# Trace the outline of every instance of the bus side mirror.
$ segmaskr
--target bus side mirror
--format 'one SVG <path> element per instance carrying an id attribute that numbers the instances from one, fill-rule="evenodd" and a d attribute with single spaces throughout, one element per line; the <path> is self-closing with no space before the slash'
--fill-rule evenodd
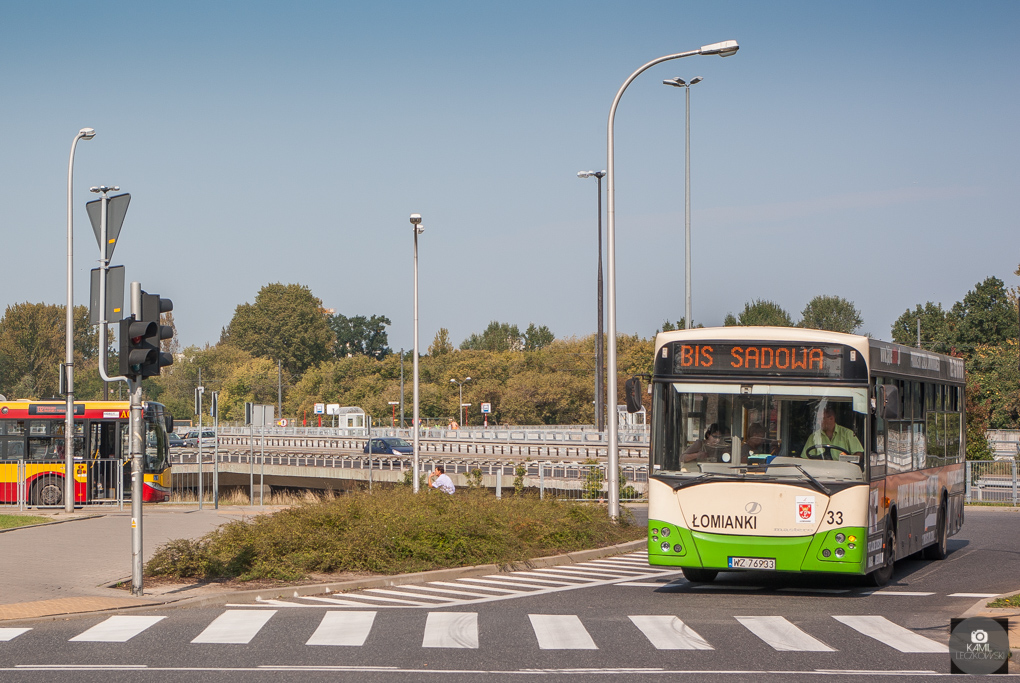
<path id="1" fill-rule="evenodd" d="M 900 403 L 898 393 L 898 388 L 894 385 L 883 384 L 878 387 L 876 412 L 877 416 L 883 419 L 900 419 Z"/>
<path id="2" fill-rule="evenodd" d="M 632 377 L 625 382 L 625 396 L 627 413 L 636 413 L 641 411 L 643 407 L 641 397 L 641 383 L 639 377 Z"/>
<path id="3" fill-rule="evenodd" d="M 172 414 L 166 413 L 164 414 L 165 428 L 168 433 L 173 432 L 174 427 L 173 423 L 174 419 Z"/>

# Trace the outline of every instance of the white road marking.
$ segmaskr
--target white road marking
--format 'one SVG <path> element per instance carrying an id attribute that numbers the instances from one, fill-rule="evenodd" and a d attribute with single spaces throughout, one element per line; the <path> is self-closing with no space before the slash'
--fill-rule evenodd
<path id="1" fill-rule="evenodd" d="M 566 577 L 555 574 L 548 574 L 538 571 L 532 572 L 516 572 L 512 575 L 515 579 L 524 580 L 529 580 L 520 578 L 521 576 L 534 577 L 539 577 L 537 580 L 550 584 L 557 585 L 577 585 L 585 580 L 578 578 L 572 581 L 566 581 L 558 580 Z"/>
<path id="2" fill-rule="evenodd" d="M 689 587 L 693 590 L 762 590 L 764 586 L 736 585 L 720 584 L 696 584 Z"/>
<path id="3" fill-rule="evenodd" d="M 350 594 L 345 594 L 345 597 L 352 600 L 364 600 L 377 601 L 422 607 L 434 606 L 434 603 L 430 603 L 422 602 L 411 599 L 403 599 L 391 598 L 375 595 L 364 595 L 361 593 L 352 593 Z M 360 606 L 367 606 L 362 603 L 359 603 Z"/>
<path id="4" fill-rule="evenodd" d="M 653 587 L 657 588 L 672 585 L 671 582 L 646 582 L 635 581 L 631 582 L 623 582 L 612 584 L 616 586 L 633 587 Z"/>
<path id="5" fill-rule="evenodd" d="M 397 596 L 403 601 L 411 600 L 409 601 L 422 600 L 420 599 L 429 600 L 448 601 L 450 598 L 427 595 L 416 595 L 400 590 L 378 589 L 366 589 L 362 592 L 374 594 L 366 597 L 374 600 L 377 594 Z"/>
<path id="6" fill-rule="evenodd" d="M 539 645 L 540 649 L 598 649 L 590 635 L 576 615 L 560 615 L 528 614 Z"/>
<path id="7" fill-rule="evenodd" d="M 484 586 L 466 585 L 458 583 L 438 581 L 431 582 L 431 585 L 456 587 L 487 591 L 492 593 L 515 594 L 524 594 L 524 591 L 517 591 L 509 589 L 492 587 L 493 586 Z"/>
<path id="8" fill-rule="evenodd" d="M 422 647 L 431 648 L 459 648 L 478 649 L 478 634 L 477 613 L 471 612 L 429 612 L 423 638 Z"/>
<path id="9" fill-rule="evenodd" d="M 872 638 L 904 653 L 948 653 L 948 646 L 929 639 L 894 623 L 882 616 L 864 615 L 854 615 L 852 616 L 834 616 L 833 618 L 866 636 Z"/>
<path id="10" fill-rule="evenodd" d="M 831 652 L 835 650 L 819 640 L 809 635 L 783 617 L 777 616 L 736 616 L 735 618 L 746 628 L 774 649 L 778 651 L 792 651 Z"/>
<path id="11" fill-rule="evenodd" d="M 518 583 L 507 581 L 480 579 L 470 578 L 465 578 L 460 580 L 460 581 L 489 584 L 503 586 L 512 586 L 530 589 L 529 591 L 507 591 L 510 592 L 519 592 L 526 595 L 540 587 L 533 584 Z"/>
<path id="12" fill-rule="evenodd" d="M 875 591 L 867 591 L 862 594 L 867 595 L 880 595 L 887 596 L 885 595 L 906 596 L 917 597 L 934 595 L 934 592 L 914 592 L 906 591 L 884 590 L 879 590 Z"/>
<path id="13" fill-rule="evenodd" d="M 213 621 L 207 628 L 194 639 L 191 643 L 245 644 L 249 643 L 268 621 L 276 614 L 278 610 L 227 610 Z"/>
<path id="14" fill-rule="evenodd" d="M 541 571 L 544 572 L 553 572 L 561 574 L 568 578 L 572 576 L 582 576 L 592 578 L 623 578 L 630 577 L 644 572 L 632 570 L 615 570 L 596 568 L 573 568 L 569 569 L 561 568 L 548 568 Z"/>
<path id="15" fill-rule="evenodd" d="M 950 597 L 955 597 L 978 598 L 991 598 L 995 597 L 1000 594 L 971 593 L 954 593 L 947 596 Z"/>
<path id="16" fill-rule="evenodd" d="M 33 630 L 30 628 L 12 628 L 0 628 L 0 642 L 10 641 L 26 632 Z"/>
<path id="17" fill-rule="evenodd" d="M 306 644 L 311 645 L 334 646 L 361 646 L 365 643 L 374 622 L 377 612 L 373 611 L 326 611 L 318 627 Z"/>
<path id="18" fill-rule="evenodd" d="M 487 597 L 487 595 L 482 593 L 459 590 L 446 589 L 434 587 L 430 585 L 410 585 L 405 588 L 423 591 L 432 592 L 469 598 L 474 598 Z M 447 596 L 441 599 L 451 600 Z M 478 590 L 485 590 L 479 587 Z"/>
<path id="19" fill-rule="evenodd" d="M 112 616 L 69 640 L 69 642 L 125 642 L 167 617 L 163 616 Z"/>
<path id="20" fill-rule="evenodd" d="M 629 618 L 657 649 L 664 650 L 710 650 L 714 649 L 706 640 L 675 616 L 669 615 L 646 615 L 642 616 L 629 616 Z"/>
<path id="21" fill-rule="evenodd" d="M 327 603 L 332 605 L 350 607 L 352 606 L 357 607 L 363 607 L 364 603 L 354 602 L 349 600 L 345 600 L 315 596 L 303 596 L 302 599 L 311 601 Z M 235 605 L 227 605 L 231 607 Z"/>
<path id="22" fill-rule="evenodd" d="M 848 593 L 851 589 L 819 588 L 814 588 L 806 587 L 802 588 L 792 587 L 786 587 L 777 589 L 779 592 L 806 592 L 811 593 L 834 594 Z"/>

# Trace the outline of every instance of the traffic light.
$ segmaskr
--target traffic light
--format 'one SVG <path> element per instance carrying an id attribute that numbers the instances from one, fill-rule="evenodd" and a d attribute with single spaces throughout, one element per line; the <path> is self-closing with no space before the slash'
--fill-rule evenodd
<path id="1" fill-rule="evenodd" d="M 162 298 L 156 294 L 148 294 L 142 291 L 142 321 L 150 325 L 146 330 L 145 343 L 155 352 L 146 358 L 142 364 L 140 373 L 141 377 L 151 377 L 160 375 L 162 367 L 168 366 L 173 363 L 173 356 L 169 353 L 161 352 L 161 340 L 173 338 L 173 327 L 160 324 L 161 313 L 173 311 L 173 304 L 171 300 Z"/>
<path id="2" fill-rule="evenodd" d="M 136 380 L 142 375 L 142 367 L 153 360 L 158 354 L 158 349 L 151 346 L 145 339 L 154 333 L 157 326 L 150 322 L 136 320 L 133 315 L 120 320 L 119 338 L 120 354 L 119 353 L 120 374 Z"/>

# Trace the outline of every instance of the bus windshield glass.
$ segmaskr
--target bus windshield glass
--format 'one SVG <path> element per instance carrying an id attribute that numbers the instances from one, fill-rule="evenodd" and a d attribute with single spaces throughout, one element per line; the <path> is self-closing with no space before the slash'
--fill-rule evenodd
<path id="1" fill-rule="evenodd" d="M 653 384 L 653 426 L 651 459 L 654 472 L 696 477 L 705 475 L 806 478 L 822 481 L 864 481 L 867 402 L 867 389 L 851 387 L 674 383 Z"/>

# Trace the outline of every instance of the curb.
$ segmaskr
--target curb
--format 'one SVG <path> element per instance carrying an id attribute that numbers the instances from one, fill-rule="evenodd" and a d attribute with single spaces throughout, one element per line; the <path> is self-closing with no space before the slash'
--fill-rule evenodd
<path id="1" fill-rule="evenodd" d="M 36 528 L 66 523 L 91 519 L 101 518 L 107 516 L 104 514 L 94 514 L 89 516 L 75 517 L 47 522 L 18 526 L 4 529 L 0 529 L 0 533 L 4 533 L 27 529 Z"/>
<path id="2" fill-rule="evenodd" d="M 585 562 L 593 559 L 640 550 L 647 546 L 646 538 L 606 547 L 532 559 L 506 565 L 488 564 L 388 576 L 375 576 L 338 582 L 234 591 L 223 591 L 212 595 L 155 601 L 147 604 L 111 609 L 59 614 L 5 621 L 0 623 L 29 623 L 62 619 L 74 614 L 88 614 L 105 615 L 128 614 L 157 609 L 168 609 L 217 606 L 249 598 L 268 600 L 410 584 L 483 575 L 524 568 L 540 568 Z M 108 587 L 130 581 L 129 577 L 106 585 Z"/>

